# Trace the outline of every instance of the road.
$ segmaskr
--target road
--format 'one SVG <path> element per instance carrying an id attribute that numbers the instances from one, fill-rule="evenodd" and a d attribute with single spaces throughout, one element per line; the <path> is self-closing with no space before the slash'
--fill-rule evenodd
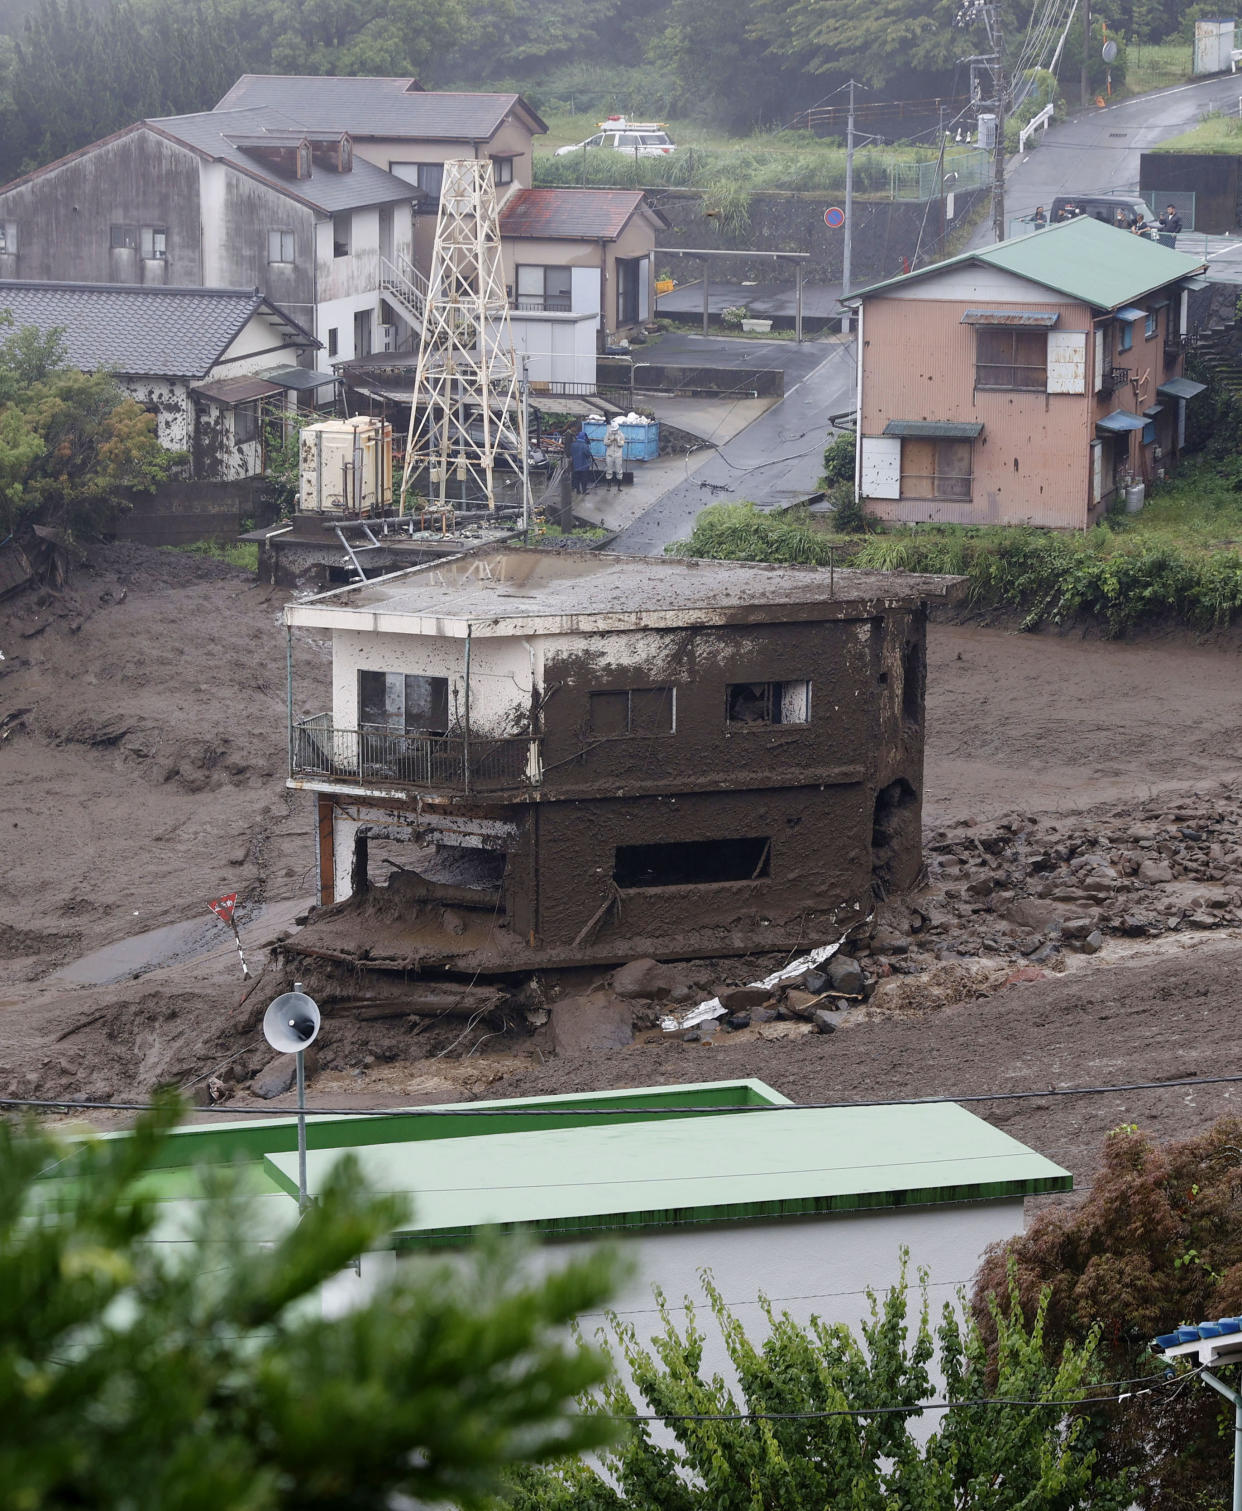
<path id="1" fill-rule="evenodd" d="M 1242 93 L 1242 76 L 1226 75 L 1145 95 L 1102 110 L 1096 109 L 1051 127 L 1024 156 L 1010 164 L 1006 177 L 1006 216 L 1013 235 L 1027 229 L 1015 224 L 1017 218 L 1031 214 L 1038 205 L 1049 206 L 1056 195 L 1138 191 L 1140 154 L 1196 125 L 1209 110 L 1237 114 Z M 1186 234 L 1178 238 L 1178 250 L 1205 257 L 1214 277 L 1242 280 L 1242 242 L 1235 238 Z M 983 223 L 973 235 L 970 246 L 983 246 L 992 243 L 990 223 Z"/>
<path id="2" fill-rule="evenodd" d="M 738 342 L 686 336 L 660 345 L 652 360 L 679 361 L 785 368 L 786 392 L 783 400 L 719 448 L 715 456 L 686 480 L 662 495 L 648 510 L 610 542 L 607 550 L 630 555 L 659 554 L 667 544 L 686 537 L 699 510 L 709 503 L 748 499 L 768 506 L 796 502 L 815 490 L 827 436 L 827 415 L 853 407 L 856 381 L 853 344 L 829 341 L 794 344 L 787 342 Z"/>

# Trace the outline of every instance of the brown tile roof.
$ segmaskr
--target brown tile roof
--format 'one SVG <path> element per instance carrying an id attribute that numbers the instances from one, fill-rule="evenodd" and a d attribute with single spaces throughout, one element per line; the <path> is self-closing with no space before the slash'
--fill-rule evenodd
<path id="1" fill-rule="evenodd" d="M 618 237 L 637 210 L 645 204 L 643 191 L 575 188 L 539 188 L 522 190 L 512 198 L 501 213 L 500 230 L 503 237 L 612 240 Z M 667 224 L 661 212 L 648 205 L 648 212 Z"/>

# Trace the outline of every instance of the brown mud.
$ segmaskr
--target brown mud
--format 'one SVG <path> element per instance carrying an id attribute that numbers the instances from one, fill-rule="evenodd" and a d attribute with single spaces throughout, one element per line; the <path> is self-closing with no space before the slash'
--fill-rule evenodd
<path id="1" fill-rule="evenodd" d="M 505 986 L 498 1001 L 469 995 L 470 982 L 446 983 L 444 1001 L 413 1000 L 326 961 L 307 980 L 330 1000 L 311 1099 L 358 1106 L 757 1075 L 798 1101 L 971 1094 L 1232 1073 L 1242 959 L 1241 660 L 1236 650 L 1169 636 L 1123 643 L 936 623 L 930 628 L 925 823 L 929 886 L 887 922 L 888 937 L 859 952 L 871 998 L 842 1011 L 832 1034 L 787 1016 L 686 1042 L 647 1025 L 659 1014 L 638 998 L 633 1043 L 591 1049 L 556 1031 L 556 996 L 587 994 L 607 972 Z M 256 1030 L 261 1008 L 285 979 L 263 965 L 309 901 L 314 859 L 311 804 L 283 789 L 285 694 L 283 595 L 206 558 L 118 545 L 98 551 L 62 592 L 24 592 L 0 603 L 0 764 L 7 796 L 0 890 L 0 1093 L 125 1101 L 173 1078 L 197 1099 L 258 1106 L 247 1087 L 270 1058 Z M 986 1117 L 1073 1169 L 1084 1187 L 1103 1133 L 1130 1120 L 1179 1137 L 1235 1106 L 1242 1088 L 1207 1088 L 978 1104 Z M 679 1007 L 782 963 L 741 959 L 679 967 Z M 150 954 L 131 944 L 92 980 L 64 969 L 90 952 L 174 924 L 193 926 Z M 232 938 L 205 912 L 207 899 L 236 890 L 254 979 L 243 983 Z M 299 644 L 299 701 L 326 688 L 328 647 Z"/>

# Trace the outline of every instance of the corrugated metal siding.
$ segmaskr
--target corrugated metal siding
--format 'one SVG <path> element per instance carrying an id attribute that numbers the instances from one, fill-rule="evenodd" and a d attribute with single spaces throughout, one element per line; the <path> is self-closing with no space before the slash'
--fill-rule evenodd
<path id="1" fill-rule="evenodd" d="M 977 306 L 978 299 L 938 301 L 879 298 L 866 300 L 864 327 L 862 435 L 880 435 L 889 419 L 982 421 L 985 433 L 974 446 L 972 500 L 877 501 L 873 510 L 883 518 L 969 524 L 1034 523 L 1063 528 L 1084 528 L 1088 515 L 1089 451 L 1096 396 L 974 390 L 976 331 L 960 322 L 965 308 Z M 1086 306 L 1048 301 L 1060 311 L 1059 330 L 1090 330 L 1092 318 Z"/>

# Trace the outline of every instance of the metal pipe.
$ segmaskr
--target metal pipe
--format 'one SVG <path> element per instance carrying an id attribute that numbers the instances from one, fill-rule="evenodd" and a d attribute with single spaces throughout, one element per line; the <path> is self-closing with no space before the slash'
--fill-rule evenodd
<path id="1" fill-rule="evenodd" d="M 801 262 L 795 264 L 796 276 L 795 299 L 795 338 L 797 343 L 801 343 L 803 339 L 803 266 Z"/>
<path id="2" fill-rule="evenodd" d="M 1220 1394 L 1233 1403 L 1235 1412 L 1233 1484 L 1232 1511 L 1242 1511 L 1242 1396 L 1207 1369 L 1203 1368 L 1199 1372 L 1202 1379 Z"/>
<path id="3" fill-rule="evenodd" d="M 299 1213 L 304 1213 L 310 1204 L 307 1186 L 307 1158 L 304 1051 L 298 1050 L 295 1057 L 296 1063 L 298 1115 Z M 300 983 L 296 989 L 300 991 Z"/>
<path id="4" fill-rule="evenodd" d="M 702 297 L 702 334 L 706 337 L 709 333 L 709 298 L 708 265 L 706 257 L 703 262 L 702 278 L 703 282 Z"/>
<path id="5" fill-rule="evenodd" d="M 472 624 L 468 623 L 466 629 L 465 652 L 464 724 L 463 753 L 463 777 L 465 793 L 469 796 L 470 790 L 470 737 L 471 691 L 470 681 L 472 637 Z"/>
<path id="6" fill-rule="evenodd" d="M 292 693 L 293 688 L 292 635 L 292 627 L 286 624 L 287 714 L 287 753 L 289 774 L 293 775 L 294 745 L 294 722 Z"/>

